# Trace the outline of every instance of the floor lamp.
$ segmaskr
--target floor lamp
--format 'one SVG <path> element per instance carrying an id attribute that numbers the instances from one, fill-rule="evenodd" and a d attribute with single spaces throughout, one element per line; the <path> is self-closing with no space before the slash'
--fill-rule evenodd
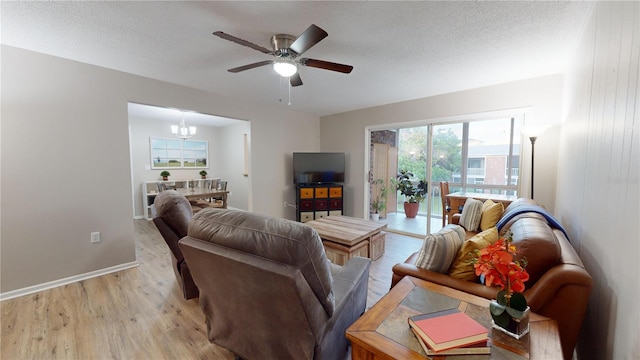
<path id="1" fill-rule="evenodd" d="M 546 124 L 536 124 L 534 125 L 525 126 L 522 130 L 523 134 L 528 137 L 531 143 L 531 199 L 535 198 L 534 197 L 534 157 L 535 143 L 539 135 L 540 135 L 550 126 Z"/>
<path id="2" fill-rule="evenodd" d="M 537 136 L 530 136 L 529 138 L 531 142 L 531 199 L 535 198 L 534 197 L 534 156 L 535 142 L 537 138 Z"/>

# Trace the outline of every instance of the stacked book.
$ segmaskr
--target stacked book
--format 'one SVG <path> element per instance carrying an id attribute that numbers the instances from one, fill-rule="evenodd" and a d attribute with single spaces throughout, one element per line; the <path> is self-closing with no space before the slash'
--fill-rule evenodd
<path id="1" fill-rule="evenodd" d="M 408 318 L 409 325 L 416 336 L 423 349 L 428 356 L 443 355 L 490 354 L 489 335 L 489 330 L 468 315 L 456 309 L 450 309 L 442 311 L 412 316 Z"/>

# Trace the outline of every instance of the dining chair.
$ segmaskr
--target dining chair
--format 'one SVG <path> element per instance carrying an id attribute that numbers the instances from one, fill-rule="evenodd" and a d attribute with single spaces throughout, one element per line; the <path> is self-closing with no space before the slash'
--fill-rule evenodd
<path id="1" fill-rule="evenodd" d="M 161 191 L 167 190 L 167 188 L 165 184 L 166 183 L 158 182 L 156 184 L 158 193 L 163 192 Z"/>
<path id="2" fill-rule="evenodd" d="M 446 224 L 447 218 L 447 214 L 449 213 L 450 209 L 448 198 L 445 196 L 449 194 L 449 186 L 448 182 L 444 181 L 440 181 L 440 192 L 442 204 L 442 226 L 443 228 Z"/>

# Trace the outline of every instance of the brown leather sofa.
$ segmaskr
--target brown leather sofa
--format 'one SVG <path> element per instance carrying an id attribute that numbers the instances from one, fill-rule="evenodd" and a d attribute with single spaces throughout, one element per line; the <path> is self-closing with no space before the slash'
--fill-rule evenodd
<path id="1" fill-rule="evenodd" d="M 159 193 L 154 200 L 154 204 L 156 215 L 153 219 L 154 223 L 163 237 L 170 249 L 171 253 L 173 268 L 178 283 L 182 290 L 185 299 L 190 299 L 198 297 L 199 293 L 198 289 L 192 278 L 191 274 L 178 243 L 180 239 L 187 235 L 188 225 L 191 220 L 193 215 L 191 205 L 185 197 L 174 190 L 166 190 Z"/>
<path id="2" fill-rule="evenodd" d="M 518 199 L 505 209 L 502 221 L 505 225 L 500 228 L 500 235 L 504 235 L 508 230 L 512 231 L 514 243 L 520 251 L 519 257 L 526 257 L 528 261 L 527 269 L 531 279 L 525 283 L 526 287 L 524 294 L 532 311 L 536 313 L 557 320 L 564 359 L 571 359 L 586 309 L 591 291 L 592 279 L 583 266 L 582 262 L 561 228 L 551 228 L 548 223 L 556 219 L 548 219 L 540 213 L 528 210 L 536 203 L 528 199 Z M 406 275 L 412 276 L 489 299 L 495 299 L 498 288 L 488 287 L 478 283 L 453 278 L 448 275 L 419 268 L 414 265 L 418 255 L 417 251 L 403 263 L 393 266 L 392 287 Z M 472 232 L 467 232 L 467 239 L 476 234 Z M 506 219 L 507 214 L 516 216 Z M 453 224 L 460 217 L 454 217 Z"/>
<path id="3" fill-rule="evenodd" d="M 200 291 L 200 305 L 205 315 L 209 340 L 228 349 L 243 359 L 345 359 L 349 351 L 345 331 L 365 310 L 370 260 L 358 257 L 352 259 L 343 266 L 332 265 L 328 260 L 317 232 L 307 225 L 289 220 L 271 218 L 244 211 L 209 208 L 196 213 L 189 225 L 188 236 L 178 242 Z"/>

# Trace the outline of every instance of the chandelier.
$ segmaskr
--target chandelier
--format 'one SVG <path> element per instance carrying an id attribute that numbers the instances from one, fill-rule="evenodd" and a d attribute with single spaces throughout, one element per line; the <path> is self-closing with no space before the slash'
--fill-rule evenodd
<path id="1" fill-rule="evenodd" d="M 196 133 L 196 128 L 195 126 L 191 126 L 187 127 L 185 124 L 184 115 L 184 111 L 180 112 L 182 113 L 181 119 L 179 125 L 172 125 L 171 128 L 171 132 L 176 136 L 184 140 L 188 139 L 195 135 Z"/>

